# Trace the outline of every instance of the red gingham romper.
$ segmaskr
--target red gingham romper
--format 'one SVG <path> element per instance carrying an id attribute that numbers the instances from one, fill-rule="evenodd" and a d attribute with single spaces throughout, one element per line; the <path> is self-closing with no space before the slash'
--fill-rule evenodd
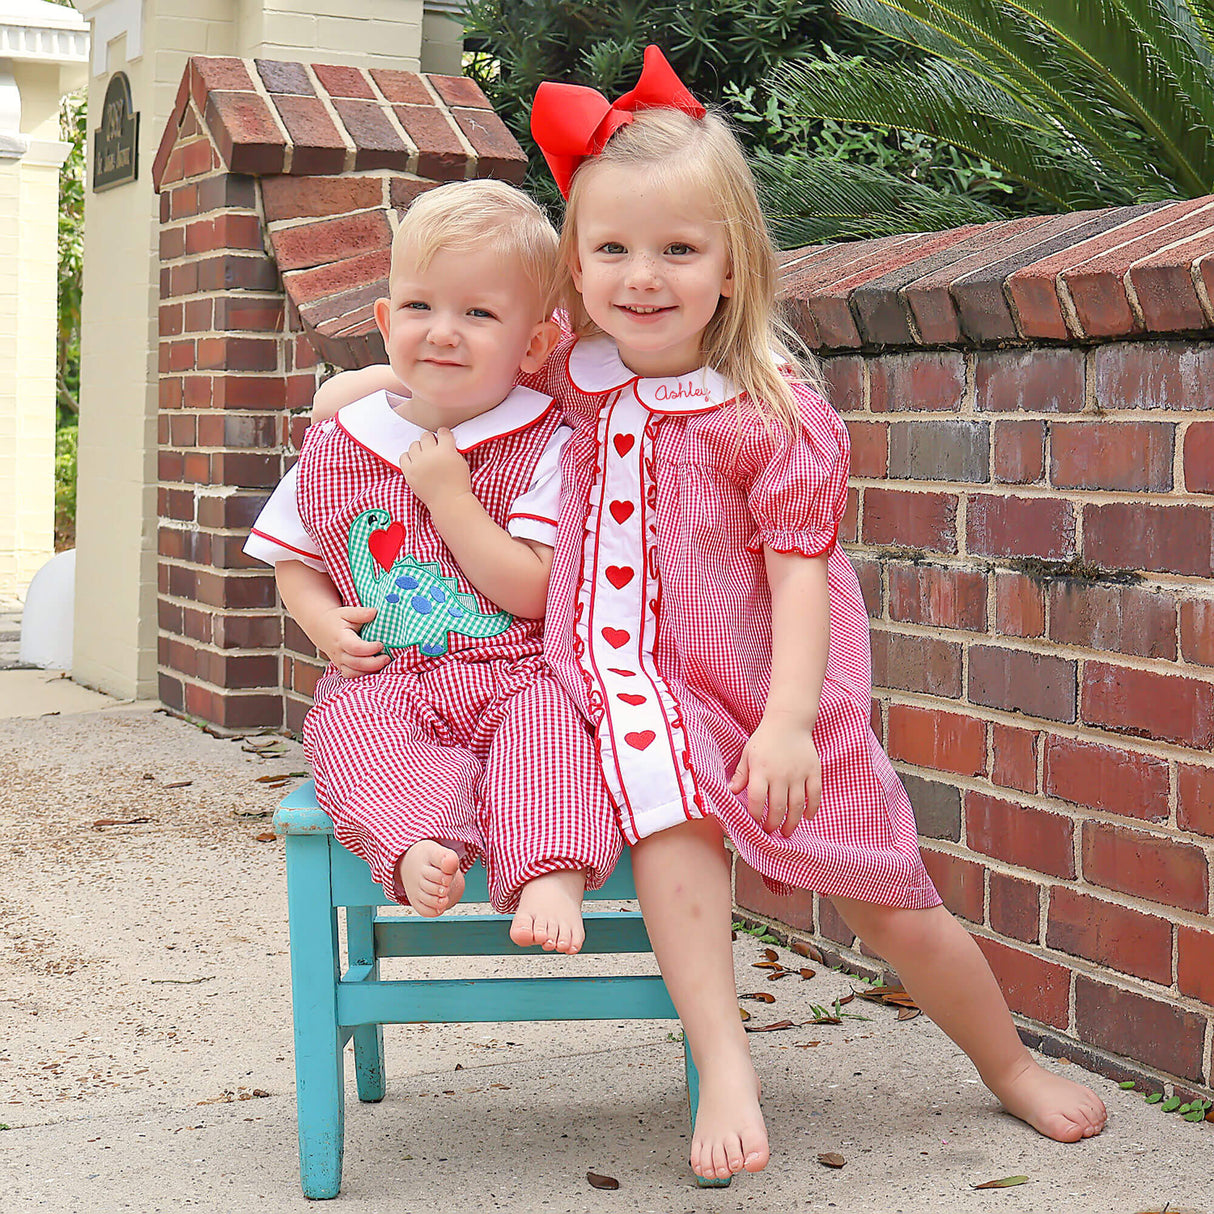
<path id="1" fill-rule="evenodd" d="M 714 815 L 741 855 L 777 893 L 796 887 L 898 907 L 924 908 L 940 901 L 920 858 L 912 809 L 901 783 L 870 728 L 871 683 L 867 616 L 853 569 L 835 540 L 846 497 L 848 439 L 841 418 L 804 385 L 794 385 L 802 426 L 795 438 L 778 426 L 765 426 L 719 375 L 708 369 L 669 379 L 640 379 L 626 367 L 609 337 L 564 340 L 542 373 L 544 386 L 563 404 L 575 432 L 562 452 L 562 503 L 546 623 L 546 657 L 593 725 L 603 770 L 629 843 L 685 820 Z M 771 673 L 771 608 L 763 546 L 807 556 L 829 554 L 830 648 L 814 739 L 822 761 L 821 809 L 786 838 L 765 834 L 727 783 L 762 715 Z"/>
<path id="2" fill-rule="evenodd" d="M 584 868 L 589 889 L 599 887 L 616 864 L 622 844 L 586 724 L 542 660 L 542 621 L 499 616 L 497 636 L 460 635 L 471 615 L 495 616 L 499 610 L 465 580 L 420 502 L 410 492 L 396 460 L 422 431 L 395 412 L 382 391 L 347 407 L 331 422 L 309 429 L 298 462 L 257 521 L 246 550 L 264 560 L 300 559 L 327 571 L 347 604 L 360 604 L 358 573 L 373 557 L 384 579 L 413 575 L 386 588 L 415 605 L 417 566 L 434 565 L 450 582 L 436 593 L 450 605 L 452 632 L 432 645 L 449 651 L 428 657 L 416 643 L 394 650 L 392 662 L 378 673 L 346 680 L 331 666 L 318 683 L 304 729 L 305 752 L 313 768 L 320 804 L 332 818 L 338 841 L 368 862 L 374 877 L 396 901 L 406 900 L 394 876 L 399 859 L 413 843 L 430 837 L 459 850 L 464 870 L 484 854 L 493 904 L 501 911 L 515 910 L 523 883 L 548 871 Z M 493 518 L 516 534 L 553 543 L 555 519 L 521 515 L 541 460 L 559 442 L 560 415 L 548 397 L 518 388 L 501 405 L 452 429 L 470 468 L 474 493 Z M 363 537 L 357 519 L 370 508 L 385 510 L 392 521 Z M 279 500 L 294 495 L 297 516 Z"/>

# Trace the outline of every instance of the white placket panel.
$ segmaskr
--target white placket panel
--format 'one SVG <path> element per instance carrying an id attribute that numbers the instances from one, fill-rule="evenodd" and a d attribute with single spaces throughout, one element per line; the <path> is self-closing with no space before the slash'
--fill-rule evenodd
<path id="1" fill-rule="evenodd" d="M 660 606 L 660 583 L 658 578 L 652 440 L 645 427 L 651 416 L 628 387 L 600 412 L 598 434 L 600 461 L 590 503 L 577 625 L 588 672 L 598 689 L 600 759 L 608 786 L 621 813 L 621 826 L 629 843 L 700 814 L 678 705 L 657 669 L 654 654 Z"/>

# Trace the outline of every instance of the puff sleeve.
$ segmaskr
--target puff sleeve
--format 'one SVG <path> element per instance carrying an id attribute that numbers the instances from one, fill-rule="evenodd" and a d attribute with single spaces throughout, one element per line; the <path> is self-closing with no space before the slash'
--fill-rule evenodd
<path id="1" fill-rule="evenodd" d="M 798 408 L 799 429 L 792 436 L 782 426 L 757 423 L 742 450 L 744 465 L 753 478 L 748 491 L 748 503 L 756 529 L 747 547 L 756 553 L 766 546 L 780 553 L 798 553 L 807 557 L 828 555 L 836 544 L 839 524 L 846 507 L 849 460 L 849 439 L 842 420 L 824 399 L 803 385 L 794 383 L 793 390 Z"/>

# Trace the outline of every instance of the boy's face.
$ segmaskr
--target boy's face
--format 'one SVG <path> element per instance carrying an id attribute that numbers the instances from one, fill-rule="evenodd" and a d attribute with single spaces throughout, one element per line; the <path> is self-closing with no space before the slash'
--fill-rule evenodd
<path id="1" fill-rule="evenodd" d="M 439 251 L 424 269 L 420 268 L 407 243 L 396 250 L 389 282 L 390 299 L 376 301 L 376 316 L 394 374 L 412 393 L 401 411 L 409 419 L 426 430 L 455 426 L 498 405 L 510 392 L 520 371 L 536 371 L 550 352 L 556 327 L 539 315 L 541 302 L 514 255 L 493 251 Z"/>

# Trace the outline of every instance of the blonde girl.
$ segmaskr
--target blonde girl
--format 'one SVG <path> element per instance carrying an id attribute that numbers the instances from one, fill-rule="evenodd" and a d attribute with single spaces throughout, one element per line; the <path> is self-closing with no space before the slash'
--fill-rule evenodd
<path id="1" fill-rule="evenodd" d="M 1022 1045 L 994 977 L 972 938 L 944 908 L 923 866 L 907 795 L 869 726 L 871 691 L 868 622 L 854 572 L 836 539 L 846 497 L 848 442 L 844 426 L 782 341 L 776 313 L 776 261 L 746 161 L 725 122 L 699 105 L 652 46 L 638 88 L 612 105 L 591 89 L 545 83 L 537 94 L 531 127 L 569 203 L 560 245 L 574 291 L 568 304 L 574 331 L 557 349 L 537 381 L 561 401 L 574 432 L 562 456 L 562 505 L 546 615 L 545 655 L 595 730 L 599 759 L 632 855 L 637 891 L 659 963 L 689 1040 L 702 1085 L 689 1160 L 696 1173 L 710 1180 L 764 1168 L 770 1155 L 756 1076 L 738 1013 L 732 963 L 730 870 L 724 837 L 773 890 L 813 889 L 830 897 L 853 931 L 892 965 L 920 1005 L 973 1060 L 982 1078 L 1008 1110 L 1051 1138 L 1072 1141 L 1101 1132 L 1106 1112 L 1094 1092 L 1042 1069 Z"/>

